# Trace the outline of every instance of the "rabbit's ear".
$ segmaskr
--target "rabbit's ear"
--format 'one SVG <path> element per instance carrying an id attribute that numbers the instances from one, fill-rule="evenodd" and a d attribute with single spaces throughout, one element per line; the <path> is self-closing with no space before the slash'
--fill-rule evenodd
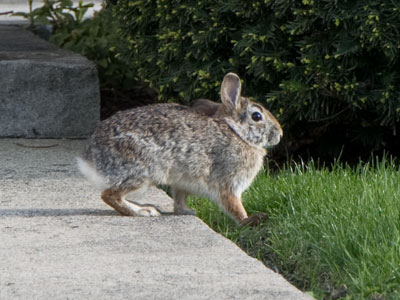
<path id="1" fill-rule="evenodd" d="M 221 87 L 221 100 L 223 104 L 224 105 L 229 108 L 232 109 L 236 110 L 240 108 L 240 101 L 241 87 L 240 78 L 234 73 L 229 73 L 227 74 L 226 74 L 223 80 Z"/>

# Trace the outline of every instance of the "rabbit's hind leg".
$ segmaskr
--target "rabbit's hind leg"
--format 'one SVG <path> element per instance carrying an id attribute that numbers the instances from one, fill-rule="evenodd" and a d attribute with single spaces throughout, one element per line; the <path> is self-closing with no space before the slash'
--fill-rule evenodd
<path id="1" fill-rule="evenodd" d="M 247 214 L 245 210 L 241 201 L 241 198 L 236 196 L 235 194 L 227 190 L 221 190 L 220 195 L 220 202 L 225 211 L 229 214 L 240 224 L 243 220 L 247 219 Z"/>
<path id="2" fill-rule="evenodd" d="M 241 198 L 237 196 L 233 193 L 226 190 L 221 190 L 221 196 L 220 200 L 222 205 L 226 212 L 230 214 L 237 222 L 241 226 L 256 226 L 263 222 L 268 216 L 264 213 L 257 213 L 252 215 L 248 217 L 246 212 L 241 201 Z"/>
<path id="3" fill-rule="evenodd" d="M 107 204 L 113 208 L 123 216 L 159 216 L 160 214 L 156 208 L 152 206 L 141 206 L 126 200 L 125 197 L 128 194 L 136 191 L 140 188 L 132 189 L 125 189 L 109 188 L 102 192 L 101 199 Z"/>
<path id="4" fill-rule="evenodd" d="M 186 203 L 188 194 L 187 192 L 176 188 L 172 188 L 172 193 L 174 201 L 174 213 L 180 215 L 195 215 L 195 211 L 190 208 Z"/>

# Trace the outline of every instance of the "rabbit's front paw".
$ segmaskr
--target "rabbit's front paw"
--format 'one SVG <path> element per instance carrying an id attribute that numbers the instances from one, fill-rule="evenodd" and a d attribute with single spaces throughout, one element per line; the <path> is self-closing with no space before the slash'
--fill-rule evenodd
<path id="1" fill-rule="evenodd" d="M 259 225 L 268 218 L 268 215 L 264 213 L 256 213 L 246 218 L 240 222 L 240 226 L 255 226 Z"/>
<path id="2" fill-rule="evenodd" d="M 143 207 L 137 212 L 137 216 L 149 217 L 153 217 L 160 216 L 161 214 L 156 208 L 149 206 L 145 206 L 147 207 Z"/>

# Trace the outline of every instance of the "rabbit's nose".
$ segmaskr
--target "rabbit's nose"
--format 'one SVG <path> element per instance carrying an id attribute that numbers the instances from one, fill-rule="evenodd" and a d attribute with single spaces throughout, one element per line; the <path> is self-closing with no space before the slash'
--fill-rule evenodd
<path id="1" fill-rule="evenodd" d="M 281 127 L 276 125 L 274 125 L 273 128 L 272 133 L 273 131 L 275 135 L 281 139 L 283 136 L 283 131 Z"/>

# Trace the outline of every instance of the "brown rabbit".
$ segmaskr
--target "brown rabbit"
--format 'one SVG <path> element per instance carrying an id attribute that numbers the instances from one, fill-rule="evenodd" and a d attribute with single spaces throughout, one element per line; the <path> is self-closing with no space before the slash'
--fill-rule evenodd
<path id="1" fill-rule="evenodd" d="M 276 146 L 282 135 L 282 130 L 279 124 L 269 111 L 241 95 L 241 86 L 239 77 L 232 72 L 225 76 L 221 86 L 221 97 L 222 103 L 212 107 L 212 117 L 208 114 L 197 113 L 193 108 L 175 104 L 159 104 L 136 108 L 118 113 L 100 123 L 91 138 L 83 158 L 78 159 L 80 169 L 92 182 L 102 189 L 102 200 L 123 215 L 144 215 L 155 216 L 160 214 L 153 206 L 139 206 L 125 199 L 127 193 L 136 192 L 154 184 L 169 185 L 172 189 L 174 201 L 174 211 L 178 214 L 195 214 L 186 204 L 187 195 L 192 194 L 207 197 L 217 203 L 238 222 L 244 224 L 251 222 L 241 202 L 242 192 L 247 189 L 262 166 L 267 147 Z"/>

